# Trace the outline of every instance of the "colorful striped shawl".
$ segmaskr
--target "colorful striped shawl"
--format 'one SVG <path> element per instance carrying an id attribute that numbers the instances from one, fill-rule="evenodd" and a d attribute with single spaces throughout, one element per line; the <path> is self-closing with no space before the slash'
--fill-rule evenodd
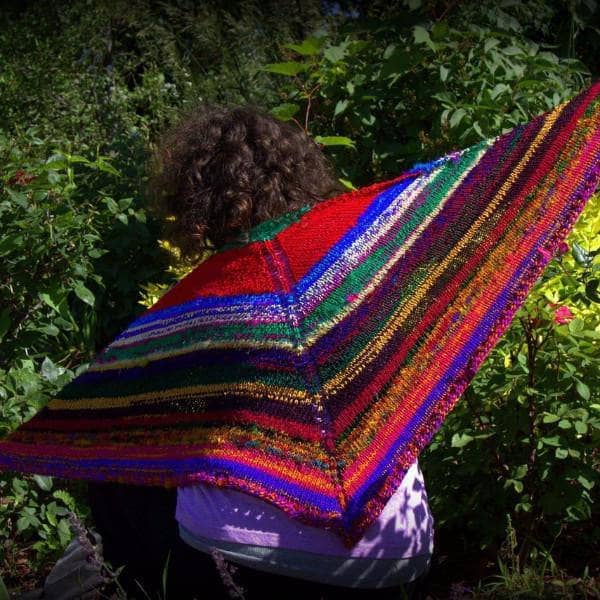
<path id="1" fill-rule="evenodd" d="M 504 134 L 404 172 L 399 177 L 305 207 L 254 227 L 245 243 L 228 245 L 200 264 L 100 352 L 88 369 L 63 388 L 49 405 L 0 444 L 1 468 L 65 477 L 171 486 L 204 482 L 238 489 L 269 501 L 302 521 L 336 530 L 351 547 L 377 517 L 413 462 L 435 433 L 504 331 L 561 241 L 567 236 L 597 185 L 600 174 L 600 82 L 565 103 Z"/>

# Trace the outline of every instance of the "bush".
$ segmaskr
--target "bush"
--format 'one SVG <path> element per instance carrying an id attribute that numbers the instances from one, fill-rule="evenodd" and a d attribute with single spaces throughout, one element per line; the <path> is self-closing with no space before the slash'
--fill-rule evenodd
<path id="1" fill-rule="evenodd" d="M 132 190 L 132 181 L 118 172 L 104 155 L 91 158 L 54 150 L 44 159 L 34 157 L 52 144 L 42 141 L 31 130 L 26 137 L 19 139 L 0 136 L 0 162 L 3 166 L 0 191 L 0 213 L 2 277 L 0 281 L 0 435 L 5 435 L 44 406 L 48 399 L 88 365 L 89 360 L 144 308 L 139 302 L 139 287 L 148 281 L 165 282 L 174 277 L 166 273 L 168 255 L 156 244 L 157 226 L 147 219 L 140 191 Z M 72 509 L 84 517 L 87 509 L 81 500 L 80 485 L 73 483 L 55 483 L 50 477 L 14 476 L 4 473 L 0 475 L 0 540 L 2 569 L 10 581 L 18 577 L 22 555 L 33 552 L 39 565 L 54 560 L 71 538 L 66 514 Z"/>

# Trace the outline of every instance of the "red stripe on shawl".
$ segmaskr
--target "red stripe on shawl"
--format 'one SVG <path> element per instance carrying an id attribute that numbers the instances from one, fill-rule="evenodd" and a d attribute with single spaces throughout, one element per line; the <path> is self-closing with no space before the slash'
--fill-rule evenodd
<path id="1" fill-rule="evenodd" d="M 354 226 L 376 196 L 392 185 L 414 175 L 418 175 L 420 171 L 404 173 L 398 177 L 371 185 L 355 191 L 347 192 L 316 205 L 297 222 L 292 224 L 276 236 L 278 241 L 286 252 L 288 261 L 295 283 L 323 258 L 332 247 Z"/>
<path id="2" fill-rule="evenodd" d="M 201 297 L 268 293 L 274 291 L 272 280 L 267 268 L 259 244 L 249 245 L 224 251 L 213 255 L 184 277 L 148 310 L 145 314 L 180 304 Z"/>

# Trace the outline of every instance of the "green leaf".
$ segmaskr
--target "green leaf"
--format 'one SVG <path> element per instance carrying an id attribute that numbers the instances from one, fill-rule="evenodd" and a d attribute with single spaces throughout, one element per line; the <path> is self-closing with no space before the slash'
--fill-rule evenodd
<path id="1" fill-rule="evenodd" d="M 122 173 L 120 172 L 114 167 L 103 157 L 99 157 L 95 164 L 100 171 L 105 172 L 117 177 L 123 177 Z"/>
<path id="2" fill-rule="evenodd" d="M 564 459 L 568 457 L 568 452 L 566 449 L 562 448 L 558 447 L 560 448 L 556 448 L 555 453 L 556 458 L 560 459 Z"/>
<path id="3" fill-rule="evenodd" d="M 95 303 L 95 299 L 94 295 L 84 284 L 80 282 L 76 282 L 73 287 L 73 290 L 78 297 L 84 302 L 89 305 L 93 307 Z"/>
<path id="4" fill-rule="evenodd" d="M 133 198 L 128 197 L 130 198 L 123 198 L 118 201 L 118 204 L 121 211 L 125 211 L 126 210 L 130 207 L 133 202 Z"/>
<path id="5" fill-rule="evenodd" d="M 59 537 L 60 542 L 63 547 L 67 545 L 70 541 L 72 537 L 72 533 L 69 524 L 68 520 L 63 518 L 58 523 L 57 530 Z"/>
<path id="6" fill-rule="evenodd" d="M 44 379 L 51 382 L 55 381 L 57 378 L 65 372 L 65 368 L 60 366 L 55 365 L 53 361 L 48 357 L 46 356 L 42 363 L 41 369 L 41 373 Z"/>
<path id="7" fill-rule="evenodd" d="M 341 178 L 339 178 L 340 183 L 350 190 L 356 190 L 357 188 L 353 185 L 351 181 Z"/>
<path id="8" fill-rule="evenodd" d="M 283 121 L 288 121 L 297 114 L 300 109 L 298 105 L 290 103 L 283 103 L 271 109 L 271 114 L 275 117 Z"/>
<path id="9" fill-rule="evenodd" d="M 573 242 L 571 250 L 574 258 L 576 262 L 582 266 L 587 267 L 591 267 L 593 259 L 593 257 L 584 250 L 577 242 Z"/>
<path id="10" fill-rule="evenodd" d="M 305 71 L 310 67 L 306 63 L 302 63 L 294 61 L 288 61 L 290 62 L 274 63 L 268 64 L 261 68 L 263 71 L 289 76 L 294 76 L 301 72 Z"/>
<path id="11" fill-rule="evenodd" d="M 529 369 L 527 364 L 528 360 L 527 356 L 522 352 L 517 353 L 517 360 L 525 372 L 529 373 Z"/>
<path id="12" fill-rule="evenodd" d="M 53 170 L 48 170 L 47 173 L 47 177 L 48 183 L 54 186 L 59 184 L 63 178 L 57 171 Z"/>
<path id="13" fill-rule="evenodd" d="M 59 328 L 55 325 L 51 323 L 35 329 L 37 331 L 41 332 L 45 334 L 53 337 L 57 336 L 60 332 Z"/>
<path id="14" fill-rule="evenodd" d="M 293 50 L 299 54 L 305 56 L 312 56 L 318 54 L 325 42 L 325 38 L 319 38 L 312 36 L 302 41 L 300 44 L 291 43 L 287 44 L 283 44 L 284 47 Z"/>
<path id="15" fill-rule="evenodd" d="M 349 104 L 349 103 L 348 99 L 342 99 L 337 102 L 334 111 L 334 117 L 339 115 L 343 113 L 347 108 Z"/>
<path id="16" fill-rule="evenodd" d="M 575 334 L 582 332 L 585 326 L 584 320 L 580 318 L 576 318 L 574 319 L 568 323 L 568 328 L 570 333 Z"/>
<path id="17" fill-rule="evenodd" d="M 35 474 L 33 477 L 34 480 L 41 489 L 45 491 L 50 491 L 53 486 L 53 481 L 52 477 L 39 475 Z"/>
<path id="18" fill-rule="evenodd" d="M 484 139 L 487 137 L 483 132 L 481 129 L 479 124 L 478 121 L 474 121 L 473 126 L 473 128 L 479 136 L 483 139 Z"/>
<path id="19" fill-rule="evenodd" d="M 590 279 L 586 282 L 585 287 L 585 292 L 587 297 L 594 302 L 600 303 L 600 294 L 598 288 L 600 283 L 600 279 L 594 278 L 595 279 Z"/>
<path id="20" fill-rule="evenodd" d="M 102 202 L 106 205 L 108 209 L 112 214 L 116 214 L 120 212 L 119 207 L 117 203 L 113 198 L 109 197 L 102 197 Z"/>
<path id="21" fill-rule="evenodd" d="M 394 76 L 401 75 L 407 72 L 415 65 L 418 58 L 414 53 L 411 53 L 401 48 L 395 50 L 383 65 L 381 71 L 381 77 L 384 78 Z"/>
<path id="22" fill-rule="evenodd" d="M 444 39 L 448 35 L 449 29 L 447 22 L 443 21 L 437 21 L 433 26 L 431 32 L 431 36 L 434 41 L 440 41 Z"/>
<path id="23" fill-rule="evenodd" d="M 61 283 L 57 282 L 52 288 L 45 292 L 39 292 L 38 295 L 43 302 L 52 308 L 65 319 L 67 320 L 71 317 L 69 310 L 67 300 L 68 291 L 61 287 Z"/>
<path id="24" fill-rule="evenodd" d="M 65 169 L 68 165 L 67 159 L 64 154 L 60 153 L 55 153 L 48 158 L 43 166 L 48 169 L 58 170 Z"/>
<path id="25" fill-rule="evenodd" d="M 577 480 L 585 489 L 590 490 L 595 486 L 595 482 L 589 480 L 582 475 L 577 476 Z"/>
<path id="26" fill-rule="evenodd" d="M 41 525 L 40 521 L 35 515 L 28 513 L 21 513 L 22 515 L 17 521 L 17 530 L 19 533 L 31 527 L 38 529 L 37 528 Z"/>
<path id="27" fill-rule="evenodd" d="M 557 415 L 546 413 L 543 418 L 543 423 L 554 423 L 560 420 L 560 417 Z"/>
<path id="28" fill-rule="evenodd" d="M 558 436 L 553 436 L 551 437 L 543 437 L 542 436 L 541 441 L 543 444 L 551 446 L 556 447 L 560 445 L 560 440 Z"/>
<path id="29" fill-rule="evenodd" d="M 346 146 L 354 148 L 356 143 L 348 137 L 340 136 L 319 136 L 319 135 L 314 138 L 316 142 L 325 146 Z"/>
<path id="30" fill-rule="evenodd" d="M 493 38 L 488 38 L 485 43 L 484 46 L 484 52 L 487 53 L 493 48 L 500 44 L 500 40 Z"/>
<path id="31" fill-rule="evenodd" d="M 57 524 L 57 520 L 56 518 L 57 514 L 56 510 L 57 506 L 55 502 L 50 502 L 46 507 L 46 511 L 45 513 L 46 519 L 54 528 Z"/>
<path id="32" fill-rule="evenodd" d="M 88 253 L 88 255 L 92 258 L 98 258 L 108 253 L 110 251 L 106 249 L 92 248 Z"/>
<path id="33" fill-rule="evenodd" d="M 348 47 L 348 42 L 344 42 L 340 44 L 335 46 L 330 46 L 326 48 L 323 54 L 324 58 L 328 61 L 335 64 L 341 61 L 346 55 Z"/>
<path id="34" fill-rule="evenodd" d="M 590 388 L 584 383 L 578 380 L 577 379 L 576 386 L 576 390 L 581 397 L 586 400 L 590 400 Z"/>
<path id="35" fill-rule="evenodd" d="M 503 48 L 501 51 L 508 56 L 514 56 L 524 54 L 523 50 L 522 49 L 515 46 L 508 46 L 510 47 Z"/>
<path id="36" fill-rule="evenodd" d="M 468 434 L 464 433 L 455 433 L 452 438 L 451 442 L 451 446 L 457 448 L 461 448 L 465 446 L 472 441 L 474 438 Z"/>
<path id="37" fill-rule="evenodd" d="M 19 248 L 23 245 L 24 237 L 20 234 L 10 234 L 3 237 L 0 241 L 0 256 L 8 254 L 14 250 Z"/>
<path id="38" fill-rule="evenodd" d="M 528 465 L 524 464 L 518 466 L 515 472 L 515 476 L 513 476 L 517 479 L 523 479 L 527 473 L 528 471 Z"/>
<path id="39" fill-rule="evenodd" d="M 29 204 L 28 200 L 26 195 L 21 192 L 14 191 L 6 186 L 4 189 L 15 203 L 23 208 L 28 208 Z"/>
<path id="40" fill-rule="evenodd" d="M 431 48 L 431 49 L 435 51 L 436 47 L 435 43 L 432 41 L 429 32 L 423 27 L 418 25 L 413 28 L 413 34 L 414 40 L 416 44 L 424 44 Z"/>
<path id="41" fill-rule="evenodd" d="M 462 120 L 465 115 L 467 114 L 465 109 L 463 108 L 459 108 L 454 111 L 454 112 L 451 117 L 449 123 L 451 128 L 454 128 L 458 126 Z"/>
<path id="42" fill-rule="evenodd" d="M 507 85 L 503 83 L 499 83 L 496 85 L 489 91 L 490 97 L 492 100 L 496 100 L 500 95 L 506 92 L 510 92 L 510 87 Z"/>
<path id="43" fill-rule="evenodd" d="M 449 69 L 444 66 L 445 65 L 440 65 L 440 80 L 444 83 L 447 79 L 449 73 Z"/>
<path id="44" fill-rule="evenodd" d="M 54 491 L 52 495 L 54 498 L 60 500 L 67 507 L 72 511 L 76 510 L 75 509 L 76 501 L 67 491 L 58 489 Z"/>

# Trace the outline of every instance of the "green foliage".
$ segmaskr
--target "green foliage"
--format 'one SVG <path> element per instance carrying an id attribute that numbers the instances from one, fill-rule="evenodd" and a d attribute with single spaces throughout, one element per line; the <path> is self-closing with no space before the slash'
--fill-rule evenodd
<path id="1" fill-rule="evenodd" d="M 32 558 L 40 565 L 50 564 L 57 559 L 71 539 L 72 535 L 68 517 L 72 511 L 85 517 L 89 512 L 84 503 L 77 499 L 82 493 L 80 489 L 81 485 L 70 484 L 70 490 L 55 488 L 55 482 L 52 478 L 38 475 L 28 476 L 11 476 L 4 473 L 0 479 L 0 496 L 3 500 L 0 504 L 0 569 L 9 583 L 19 578 L 19 564 Z"/>
<path id="2" fill-rule="evenodd" d="M 0 257 L 3 262 L 3 278 L 0 284 L 2 303 L 0 330 L 3 351 L 0 357 L 0 367 L 5 368 L 20 356 L 42 361 L 45 356 L 52 356 L 42 373 L 47 379 L 57 375 L 55 364 L 71 366 L 90 356 L 136 311 L 137 283 L 160 275 L 160 249 L 155 245 L 156 228 L 148 225 L 142 198 L 110 163 L 107 157 L 99 155 L 92 160 L 78 155 L 55 151 L 46 159 L 31 159 L 15 140 L 4 137 L 0 139 L 0 160 L 3 165 L 0 193 L 0 226 L 4 234 L 0 246 Z M 33 144 L 42 142 L 31 132 L 25 141 Z"/>
<path id="3" fill-rule="evenodd" d="M 445 0 L 351 0 L 339 3 L 347 9 L 349 20 L 374 23 L 385 21 L 398 28 L 428 22 L 474 23 L 495 30 L 503 31 L 551 45 L 558 56 L 581 59 L 596 75 L 600 74 L 600 64 L 597 59 L 600 48 L 600 29 L 598 25 L 598 14 L 599 6 L 597 0 L 479 0 L 475 2 L 451 2 Z"/>
<path id="4" fill-rule="evenodd" d="M 40 139 L 50 138 L 66 148 L 68 142 L 81 153 L 109 152 L 114 146 L 113 141 L 136 132 L 147 142 L 172 122 L 181 111 L 201 100 L 223 103 L 274 103 L 278 77 L 261 72 L 257 67 L 275 59 L 281 43 L 292 43 L 308 34 L 321 18 L 320 4 L 316 1 L 295 2 L 291 0 L 269 1 L 249 0 L 243 3 L 197 2 L 191 0 L 151 3 L 144 0 L 82 0 L 60 5 L 49 0 L 40 0 L 0 13 L 0 58 L 3 64 L 0 79 L 0 128 L 14 133 L 27 124 L 35 124 Z M 311 51 L 304 41 L 299 51 Z"/>
<path id="5" fill-rule="evenodd" d="M 319 140 L 343 139 L 348 149 L 338 148 L 332 155 L 343 177 L 357 185 L 393 176 L 417 161 L 433 158 L 499 134 L 571 97 L 589 81 L 589 70 L 579 60 L 557 56 L 547 44 L 535 42 L 511 30 L 492 29 L 456 15 L 453 19 L 431 22 L 407 18 L 402 21 L 360 21 L 346 25 L 337 36 L 321 36 L 310 54 L 302 54 L 291 48 L 285 62 L 267 65 L 264 69 L 287 76 L 289 81 L 283 103 L 273 109 L 272 113 L 286 120 L 294 120 Z"/>

